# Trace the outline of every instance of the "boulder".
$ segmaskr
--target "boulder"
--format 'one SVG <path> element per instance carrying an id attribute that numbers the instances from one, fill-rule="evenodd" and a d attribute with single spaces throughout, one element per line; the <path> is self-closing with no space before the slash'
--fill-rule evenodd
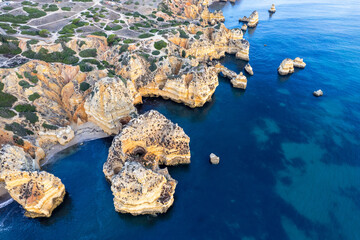
<path id="1" fill-rule="evenodd" d="M 293 63 L 294 67 L 299 68 L 305 68 L 306 64 L 303 60 L 302 58 L 296 57 L 293 61 Z"/>
<path id="2" fill-rule="evenodd" d="M 245 71 L 250 75 L 252 76 L 254 74 L 253 71 L 253 70 L 250 64 L 248 63 L 245 67 Z"/>
<path id="3" fill-rule="evenodd" d="M 287 58 L 283 60 L 278 69 L 278 73 L 281 75 L 286 75 L 290 74 L 294 72 L 294 67 L 293 60 L 289 58 Z"/>
<path id="4" fill-rule="evenodd" d="M 246 31 L 247 29 L 247 24 L 244 23 L 241 28 L 241 30 Z"/>
<path id="5" fill-rule="evenodd" d="M 210 156 L 210 162 L 213 164 L 219 164 L 220 158 L 213 153 L 211 153 Z"/>
<path id="6" fill-rule="evenodd" d="M 317 97 L 323 96 L 323 92 L 320 88 L 319 90 L 313 92 L 313 94 L 316 98 Z"/>

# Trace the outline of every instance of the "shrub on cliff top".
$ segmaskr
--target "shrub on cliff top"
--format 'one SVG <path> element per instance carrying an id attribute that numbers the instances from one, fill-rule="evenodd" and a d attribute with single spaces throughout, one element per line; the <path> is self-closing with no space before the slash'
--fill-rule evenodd
<path id="1" fill-rule="evenodd" d="M 20 104 L 16 106 L 15 107 L 14 109 L 18 112 L 34 112 L 36 111 L 36 107 L 32 105 L 28 104 Z"/>
<path id="2" fill-rule="evenodd" d="M 167 47 L 167 43 L 165 41 L 161 40 L 159 41 L 158 41 L 154 43 L 154 47 L 158 50 L 162 50 L 160 49 Z"/>
<path id="3" fill-rule="evenodd" d="M 97 55 L 97 51 L 94 47 L 94 49 L 87 49 L 80 52 L 79 55 L 84 58 L 92 57 L 96 57 Z"/>
<path id="4" fill-rule="evenodd" d="M 30 130 L 25 128 L 18 123 L 16 122 L 14 122 L 10 124 L 5 124 L 5 130 L 10 131 L 11 131 L 15 134 L 21 136 L 33 135 L 34 133 Z"/>
<path id="5" fill-rule="evenodd" d="M 8 93 L 3 93 L 5 92 L 0 91 L 0 107 L 12 107 L 12 106 L 17 100 L 18 99 L 14 96 Z"/>
<path id="6" fill-rule="evenodd" d="M 31 101 L 34 101 L 39 98 L 40 98 L 40 95 L 38 93 L 34 93 L 32 94 L 27 98 Z"/>
<path id="7" fill-rule="evenodd" d="M 86 82 L 82 82 L 80 85 L 80 89 L 81 91 L 85 91 L 89 89 L 91 85 L 90 84 Z"/>
<path id="8" fill-rule="evenodd" d="M 9 119 L 17 115 L 15 112 L 7 108 L 0 107 L 0 117 L 4 118 Z"/>
<path id="9" fill-rule="evenodd" d="M 57 126 L 48 124 L 44 122 L 42 125 L 45 129 L 54 130 L 56 130 L 60 127 Z"/>

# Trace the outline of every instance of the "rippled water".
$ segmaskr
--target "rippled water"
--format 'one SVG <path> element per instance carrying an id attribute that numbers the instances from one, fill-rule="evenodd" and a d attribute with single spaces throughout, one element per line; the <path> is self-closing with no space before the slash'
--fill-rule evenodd
<path id="1" fill-rule="evenodd" d="M 156 217 L 142 216 L 134 217 L 116 213 L 113 206 L 111 190 L 102 173 L 102 165 L 106 159 L 111 139 L 93 141 L 68 149 L 57 156 L 58 160 L 45 168 L 62 179 L 68 193 L 64 202 L 49 219 L 28 219 L 23 216 L 23 209 L 15 202 L 0 210 L 0 239 L 111 239 L 115 238 L 136 239 L 347 239 L 360 239 L 360 135 L 359 131 L 360 113 L 360 18 L 358 1 L 291 1 L 276 1 L 277 12 L 270 18 L 267 10 L 273 2 L 246 0 L 234 4 L 217 5 L 213 8 L 223 8 L 227 28 L 241 27 L 237 19 L 257 9 L 260 15 L 260 22 L 257 28 L 245 35 L 250 42 L 250 62 L 256 74 L 248 79 L 248 89 L 244 91 L 232 88 L 228 80 L 221 78 L 213 100 L 202 108 L 192 110 L 182 105 L 160 99 L 147 99 L 139 109 L 141 113 L 151 109 L 156 109 L 181 126 L 191 138 L 192 163 L 188 166 L 170 167 L 170 174 L 179 181 L 176 191 L 174 205 L 166 214 Z M 279 77 L 276 70 L 284 58 L 303 57 L 307 65 L 305 69 L 297 71 L 289 77 Z M 228 55 L 222 62 L 232 70 L 241 71 L 245 63 Z M 209 164 L 208 156 L 212 151 L 221 157 L 220 164 L 216 166 Z M 312 92 L 321 88 L 325 95 L 320 98 L 313 97 Z"/>

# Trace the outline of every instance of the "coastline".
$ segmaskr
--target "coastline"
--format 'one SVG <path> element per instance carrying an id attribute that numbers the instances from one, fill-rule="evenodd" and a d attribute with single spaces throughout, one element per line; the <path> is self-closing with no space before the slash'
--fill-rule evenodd
<path id="1" fill-rule="evenodd" d="M 40 166 L 42 167 L 48 163 L 53 162 L 51 161 L 56 154 L 72 146 L 85 142 L 103 138 L 109 137 L 109 135 L 102 131 L 100 127 L 91 122 L 87 122 L 79 126 L 75 124 L 71 125 L 71 126 L 75 133 L 74 138 L 70 142 L 65 145 L 57 144 L 53 146 L 49 149 L 45 150 L 46 154 L 45 158 L 40 162 Z M 0 209 L 12 203 L 13 199 L 12 199 L 3 185 L 3 183 L 0 183 Z M 55 159 L 58 160 L 60 159 Z"/>

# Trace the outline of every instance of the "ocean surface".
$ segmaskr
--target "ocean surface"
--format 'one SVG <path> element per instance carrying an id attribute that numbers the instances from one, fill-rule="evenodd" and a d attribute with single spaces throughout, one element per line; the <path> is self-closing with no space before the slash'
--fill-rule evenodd
<path id="1" fill-rule="evenodd" d="M 157 216 L 132 216 L 115 213 L 111 190 L 102 172 L 102 166 L 106 159 L 111 139 L 96 140 L 72 147 L 58 154 L 45 169 L 60 178 L 65 185 L 68 193 L 63 202 L 48 219 L 29 219 L 23 216 L 24 211 L 15 201 L 0 210 L 0 240 L 25 239 L 245 239 L 303 240 L 307 239 L 346 240 L 360 239 L 360 34 L 360 2 L 356 0 L 334 1 L 275 1 L 277 12 L 270 17 L 267 11 L 274 1 L 252 0 L 236 1 L 236 4 L 216 4 L 212 9 L 222 9 L 226 18 L 225 25 L 229 28 L 242 27 L 238 17 L 249 16 L 254 9 L 259 11 L 260 21 L 258 26 L 244 35 L 250 43 L 250 59 L 255 75 L 248 78 L 247 91 L 232 88 L 229 80 L 220 77 L 220 82 L 212 101 L 201 108 L 191 109 L 183 105 L 160 99 L 146 99 L 144 105 L 138 107 L 140 114 L 154 108 L 182 127 L 191 139 L 190 145 L 192 157 L 190 165 L 169 168 L 171 176 L 178 181 L 173 207 L 165 214 Z M 279 77 L 276 69 L 283 59 L 301 57 L 308 64 L 304 70 L 297 70 L 290 77 Z M 241 72 L 246 62 L 237 60 L 231 55 L 221 60 L 224 65 L 237 72 Z M 220 157 L 220 165 L 210 165 L 208 155 L 213 152 Z M 314 98 L 312 92 L 318 89 L 324 90 L 324 97 Z"/>

